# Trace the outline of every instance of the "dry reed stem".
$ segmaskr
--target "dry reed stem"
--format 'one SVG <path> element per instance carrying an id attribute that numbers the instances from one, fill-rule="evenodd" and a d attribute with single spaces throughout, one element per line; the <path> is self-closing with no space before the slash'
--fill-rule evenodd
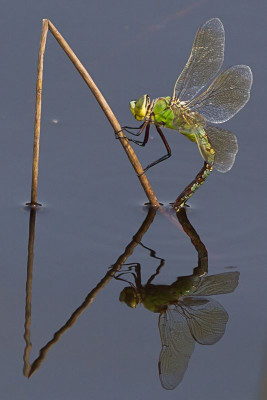
<path id="1" fill-rule="evenodd" d="M 40 134 L 41 112 L 41 103 L 43 72 L 43 64 L 46 40 L 48 28 L 53 35 L 72 62 L 92 92 L 109 121 L 113 129 L 117 134 L 124 149 L 137 175 L 151 205 L 155 207 L 159 207 L 159 203 L 138 159 L 128 140 L 121 130 L 121 126 L 112 111 L 105 99 L 87 71 L 63 37 L 55 27 L 48 19 L 44 19 L 43 21 L 40 46 L 38 62 L 38 72 L 36 90 L 36 113 L 35 118 L 34 141 L 32 176 L 31 206 L 36 206 L 37 202 L 38 169 L 39 159 L 39 146 Z"/>
<path id="2" fill-rule="evenodd" d="M 43 64 L 46 41 L 48 29 L 48 20 L 43 20 L 38 60 L 37 74 L 36 91 L 35 119 L 34 134 L 33 156 L 32 173 L 31 201 L 30 206 L 37 206 L 37 194 L 38 180 L 39 158 L 39 149 L 40 137 L 41 115 L 42 92 L 43 72 Z"/>

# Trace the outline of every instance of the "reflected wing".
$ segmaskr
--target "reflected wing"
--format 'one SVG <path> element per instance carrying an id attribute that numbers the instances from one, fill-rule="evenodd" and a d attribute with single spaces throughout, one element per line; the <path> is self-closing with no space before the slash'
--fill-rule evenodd
<path id="1" fill-rule="evenodd" d="M 230 293 L 234 291 L 237 287 L 240 273 L 236 271 L 234 272 L 228 272 L 220 274 L 207 276 L 203 278 L 199 286 L 196 290 L 193 295 L 201 296 L 205 296 L 221 294 Z"/>
<path id="2" fill-rule="evenodd" d="M 250 91 L 253 79 L 251 69 L 245 65 L 236 65 L 221 73 L 212 83 L 206 91 L 199 96 L 188 103 L 188 105 L 191 109 L 200 113 L 208 122 L 217 123 L 222 123 L 230 119 L 241 109 L 242 109 L 249 99 L 250 95 Z"/>
<path id="3" fill-rule="evenodd" d="M 220 340 L 224 333 L 228 319 L 228 315 L 224 308 L 219 303 L 213 299 L 207 299 L 199 297 L 186 297 L 179 302 L 184 312 L 190 331 L 194 339 L 199 343 L 205 345 L 210 345 L 214 344 Z"/>
<path id="4" fill-rule="evenodd" d="M 188 366 L 188 363 L 194 349 L 195 342 L 191 334 L 185 318 L 181 312 L 181 308 L 177 305 L 174 305 L 169 308 L 167 312 L 163 312 L 159 317 L 159 328 L 162 345 L 162 347 L 159 358 L 159 372 L 161 384 L 163 388 L 171 390 L 175 388 L 182 380 L 185 372 Z"/>
<path id="5" fill-rule="evenodd" d="M 219 71 L 223 62 L 224 54 L 224 44 L 225 38 L 224 29 L 222 23 L 217 17 L 208 21 L 200 27 L 195 37 L 191 53 L 186 65 L 176 82 L 173 96 L 177 98 L 181 101 L 187 101 L 193 98 Z"/>
<path id="6" fill-rule="evenodd" d="M 232 167 L 235 161 L 235 157 L 238 151 L 238 146 L 237 139 L 235 135 L 229 131 L 221 128 L 210 126 L 206 126 L 205 130 L 212 146 L 215 151 L 215 158 L 214 167 L 220 172 L 224 173 L 229 171 Z"/>

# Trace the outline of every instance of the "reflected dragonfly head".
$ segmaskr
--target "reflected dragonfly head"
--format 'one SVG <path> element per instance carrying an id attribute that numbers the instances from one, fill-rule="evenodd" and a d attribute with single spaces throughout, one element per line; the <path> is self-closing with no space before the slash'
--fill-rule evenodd
<path id="1" fill-rule="evenodd" d="M 132 308 L 136 308 L 136 307 L 141 301 L 141 296 L 138 292 L 136 288 L 133 286 L 129 286 L 131 287 L 125 287 L 121 292 L 119 298 L 120 301 L 124 303 L 128 306 Z"/>

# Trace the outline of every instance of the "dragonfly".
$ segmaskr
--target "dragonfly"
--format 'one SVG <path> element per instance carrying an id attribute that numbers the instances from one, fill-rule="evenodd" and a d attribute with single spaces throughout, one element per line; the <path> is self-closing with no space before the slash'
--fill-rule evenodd
<path id="1" fill-rule="evenodd" d="M 190 358 L 194 350 L 195 342 L 204 345 L 212 345 L 219 341 L 224 334 L 228 320 L 228 314 L 221 304 L 208 296 L 234 292 L 238 284 L 239 275 L 237 271 L 207 276 L 194 275 L 180 277 L 170 285 L 156 285 L 151 283 L 158 274 L 164 263 L 163 258 L 156 273 L 151 276 L 144 286 L 141 282 L 140 264 L 130 264 L 127 272 L 122 272 L 114 278 L 131 284 L 121 291 L 119 300 L 132 308 L 136 308 L 140 303 L 149 311 L 159 314 L 158 324 L 162 345 L 158 365 L 161 384 L 164 389 L 173 390 L 180 384 L 187 369 Z M 134 276 L 135 284 L 120 277 L 126 274 Z M 135 273 L 131 272 L 134 268 Z"/>
<path id="2" fill-rule="evenodd" d="M 157 131 L 165 146 L 167 153 L 147 166 L 144 171 L 167 159 L 171 156 L 171 149 L 161 129 L 166 128 L 177 131 L 187 137 L 190 141 L 195 142 L 204 161 L 204 166 L 192 182 L 184 190 L 174 204 L 177 212 L 204 182 L 214 168 L 223 173 L 228 172 L 233 166 L 238 149 L 237 139 L 235 135 L 227 130 L 212 125 L 226 122 L 234 116 L 248 102 L 253 79 L 250 67 L 245 65 L 235 65 L 223 71 L 218 75 L 224 60 L 224 54 L 225 34 L 222 22 L 216 17 L 205 22 L 197 31 L 193 44 L 190 56 L 182 72 L 175 83 L 172 96 L 162 97 L 151 100 L 147 94 L 143 95 L 138 99 L 130 102 L 130 110 L 135 119 L 139 121 L 145 121 L 138 128 L 126 127 L 122 129 L 138 137 L 144 131 L 144 141 L 129 139 L 141 146 L 145 146 L 149 139 L 150 125 L 155 125 Z M 207 89 L 199 95 L 202 90 L 215 76 L 215 78 Z M 128 129 L 140 129 L 136 134 Z"/>

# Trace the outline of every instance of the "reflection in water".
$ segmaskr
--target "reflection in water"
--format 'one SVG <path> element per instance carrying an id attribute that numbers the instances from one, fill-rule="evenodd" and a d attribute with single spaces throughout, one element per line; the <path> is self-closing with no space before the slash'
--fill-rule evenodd
<path id="1" fill-rule="evenodd" d="M 31 314 L 32 284 L 33 263 L 34 257 L 34 248 L 35 230 L 36 212 L 36 208 L 32 206 L 30 213 L 29 230 L 28 251 L 27 270 L 26 293 L 25 318 L 25 330 L 24 337 L 26 344 L 24 352 L 24 365 L 23 372 L 25 376 L 29 376 L 31 368 L 30 361 L 29 362 L 30 353 L 32 346 L 30 339 Z"/>
<path id="2" fill-rule="evenodd" d="M 111 280 L 115 274 L 120 270 L 122 266 L 132 254 L 135 248 L 142 239 L 145 233 L 146 233 L 154 219 L 156 212 L 151 206 L 148 210 L 146 217 L 139 229 L 127 246 L 122 254 L 118 258 L 112 267 L 104 276 L 98 284 L 89 292 L 84 301 L 72 314 L 65 324 L 55 332 L 52 339 L 40 350 L 40 354 L 32 364 L 30 362 L 30 352 L 32 347 L 30 338 L 31 316 L 32 281 L 34 261 L 34 242 L 35 234 L 36 208 L 31 208 L 30 216 L 29 229 L 28 251 L 27 270 L 26 294 L 25 317 L 25 329 L 24 338 L 26 344 L 23 357 L 24 363 L 23 373 L 28 378 L 30 378 L 34 372 L 38 370 L 45 359 L 48 352 L 53 346 L 56 343 L 61 339 L 62 335 L 76 323 L 78 319 L 83 313 L 93 302 L 98 294 Z"/>
<path id="3" fill-rule="evenodd" d="M 140 303 L 151 312 L 159 313 L 159 329 L 162 345 L 159 360 L 159 373 L 162 386 L 166 389 L 174 389 L 182 380 L 190 358 L 194 350 L 195 342 L 204 345 L 214 344 L 220 340 L 224 333 L 228 319 L 228 315 L 222 305 L 208 296 L 229 293 L 233 292 L 238 284 L 239 272 L 229 272 L 216 275 L 206 276 L 208 264 L 207 250 L 188 220 L 184 208 L 178 217 L 185 231 L 190 237 L 198 253 L 198 267 L 194 269 L 192 275 L 179 277 L 171 285 L 156 285 L 151 282 L 159 275 L 164 264 L 164 259 L 160 259 L 160 263 L 156 271 L 143 286 L 141 282 L 141 264 L 129 264 L 128 269 L 118 274 L 115 278 L 129 283 L 130 285 L 122 290 L 119 300 L 134 308 Z M 127 281 L 124 276 L 129 274 L 134 277 L 134 283 Z M 155 252 L 151 251 L 151 255 L 155 258 Z"/>
<path id="4" fill-rule="evenodd" d="M 263 354 L 263 361 L 261 371 L 261 380 L 260 389 L 259 400 L 266 400 L 267 398 L 267 341 L 265 344 L 265 348 Z"/>
<path id="5" fill-rule="evenodd" d="M 201 344 L 212 344 L 218 341 L 223 335 L 228 318 L 227 312 L 218 302 L 205 296 L 232 292 L 238 284 L 239 272 L 234 272 L 210 276 L 206 276 L 208 269 L 208 259 L 207 250 L 187 218 L 185 210 L 181 210 L 177 217 L 187 235 L 189 236 L 198 254 L 198 265 L 194 270 L 192 275 L 177 278 L 171 285 L 156 285 L 151 283 L 160 273 L 165 261 L 157 256 L 154 251 L 145 247 L 141 242 L 154 219 L 156 212 L 153 208 L 148 208 L 147 216 L 134 236 L 112 267 L 88 294 L 83 302 L 71 315 L 64 325 L 55 332 L 51 340 L 40 349 L 39 355 L 31 364 L 30 359 L 30 352 L 32 347 L 30 331 L 31 321 L 31 294 L 34 260 L 34 240 L 36 213 L 36 209 L 32 208 L 30 214 L 28 251 L 24 339 L 26 344 L 24 354 L 24 375 L 29 378 L 39 369 L 46 357 L 48 352 L 61 338 L 64 333 L 74 325 L 82 314 L 93 303 L 98 293 L 114 278 L 130 283 L 130 287 L 124 288 L 119 299 L 134 308 L 140 302 L 150 311 L 159 313 L 159 327 L 162 343 L 162 349 L 160 354 L 159 369 L 162 386 L 167 389 L 172 389 L 180 383 L 185 372 L 196 341 Z M 155 272 L 143 286 L 141 280 L 141 264 L 128 264 L 128 271 L 120 271 L 139 244 L 149 250 L 152 257 L 161 261 Z M 161 212 L 173 222 L 173 214 L 168 214 L 167 210 L 161 209 Z M 131 274 L 134 278 L 134 284 L 124 279 L 126 274 Z"/>

